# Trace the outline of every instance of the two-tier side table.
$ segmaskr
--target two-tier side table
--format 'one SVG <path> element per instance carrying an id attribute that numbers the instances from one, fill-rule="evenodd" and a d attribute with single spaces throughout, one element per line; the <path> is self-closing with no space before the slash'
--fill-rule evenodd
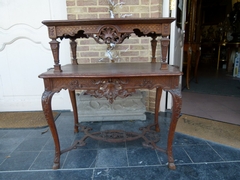
<path id="1" fill-rule="evenodd" d="M 60 155 L 76 147 L 85 145 L 85 139 L 90 138 L 111 142 L 131 141 L 142 137 L 145 141 L 144 145 L 149 146 L 158 150 L 166 153 L 168 157 L 168 165 L 170 169 L 176 169 L 172 152 L 172 146 L 175 130 L 180 113 L 182 101 L 181 98 L 181 91 L 179 85 L 179 78 L 182 74 L 177 67 L 168 65 L 166 61 L 169 43 L 170 25 L 174 20 L 173 18 L 151 18 L 149 19 L 97 19 L 75 20 L 51 20 L 42 22 L 48 27 L 49 38 L 51 39 L 50 44 L 54 60 L 54 67 L 38 76 L 43 79 L 45 90 L 42 96 L 42 105 L 45 116 L 51 131 L 55 146 L 55 155 L 53 169 L 60 168 Z M 124 98 L 131 95 L 138 89 L 153 89 L 156 88 L 155 118 L 153 124 L 141 129 L 142 133 L 131 132 L 127 132 L 119 130 L 110 130 L 101 132 L 91 132 L 91 128 L 83 126 L 78 122 L 77 106 L 76 103 L 75 90 L 86 90 L 86 94 L 99 98 L 106 97 L 111 104 L 117 97 Z M 76 39 L 81 38 L 93 38 L 97 43 L 104 44 L 120 44 L 125 40 L 131 36 L 131 34 L 135 34 L 139 37 L 145 36 L 150 37 L 152 48 L 152 58 L 151 62 L 127 63 L 108 63 L 78 64 L 76 54 L 77 44 Z M 67 89 L 69 92 L 73 109 L 74 119 L 74 133 L 79 132 L 79 129 L 85 133 L 84 137 L 76 142 L 69 148 L 62 150 L 60 146 L 58 133 L 52 113 L 51 101 L 54 94 L 59 92 L 63 89 Z M 156 135 L 160 130 L 158 119 L 158 113 L 162 90 L 168 91 L 172 96 L 173 102 L 172 113 L 166 149 L 156 146 L 158 139 Z M 61 66 L 59 58 L 59 51 L 60 43 L 57 39 L 70 38 L 70 45 L 72 52 L 72 63 Z M 161 59 L 158 63 L 155 56 L 157 44 L 156 37 L 161 37 L 160 41 L 161 47 Z"/>

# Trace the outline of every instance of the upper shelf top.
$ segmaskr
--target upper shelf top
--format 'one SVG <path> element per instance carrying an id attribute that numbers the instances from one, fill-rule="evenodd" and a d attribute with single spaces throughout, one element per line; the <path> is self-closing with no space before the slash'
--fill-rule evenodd
<path id="1" fill-rule="evenodd" d="M 69 20 L 45 20 L 41 22 L 47 26 L 64 26 L 83 25 L 102 25 L 106 24 L 107 25 L 112 24 L 114 25 L 125 24 L 165 24 L 165 23 L 169 24 L 175 20 L 175 18 L 113 18 L 103 18 L 99 19 L 87 19 Z"/>
<path id="2" fill-rule="evenodd" d="M 112 36 L 118 36 L 118 40 L 112 43 L 122 43 L 122 40 L 129 36 L 132 32 L 140 36 L 163 36 L 165 37 L 170 35 L 170 24 L 176 19 L 172 18 L 119 18 L 113 19 L 109 18 L 107 19 L 92 19 L 70 20 L 46 20 L 41 23 L 45 24 L 48 28 L 49 38 L 53 39 L 60 38 L 70 38 L 72 39 L 93 37 L 97 42 L 99 38 L 103 38 L 101 33 L 103 33 L 106 39 L 106 34 L 112 34 Z"/>

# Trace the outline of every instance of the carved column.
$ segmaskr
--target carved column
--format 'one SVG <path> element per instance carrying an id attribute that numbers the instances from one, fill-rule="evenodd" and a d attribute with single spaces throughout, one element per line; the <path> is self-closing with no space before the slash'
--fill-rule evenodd
<path id="1" fill-rule="evenodd" d="M 162 24 L 162 39 L 160 40 L 161 44 L 162 56 L 161 69 L 168 69 L 167 56 L 168 49 L 170 41 L 168 37 L 170 34 L 170 24 Z"/>
<path id="2" fill-rule="evenodd" d="M 162 58 L 161 69 L 168 69 L 168 65 L 166 59 L 167 61 L 167 56 L 168 48 L 170 41 L 168 38 L 164 37 L 160 40 L 161 42 L 162 54 Z"/>
<path id="3" fill-rule="evenodd" d="M 62 72 L 61 67 L 61 65 L 59 63 L 59 45 L 60 43 L 55 39 L 51 39 L 53 40 L 49 42 L 51 43 L 49 43 L 51 48 L 54 60 L 55 65 L 54 66 L 54 72 Z"/>
<path id="4" fill-rule="evenodd" d="M 152 36 L 151 44 L 152 50 L 152 58 L 151 62 L 154 63 L 156 62 L 156 58 L 155 53 L 156 55 L 156 49 L 157 43 L 156 36 Z"/>
<path id="5" fill-rule="evenodd" d="M 77 65 L 78 64 L 76 56 L 77 46 L 77 41 L 76 43 L 75 39 L 71 39 L 70 45 L 71 47 L 72 55 L 73 59 L 72 60 L 72 64 Z"/>

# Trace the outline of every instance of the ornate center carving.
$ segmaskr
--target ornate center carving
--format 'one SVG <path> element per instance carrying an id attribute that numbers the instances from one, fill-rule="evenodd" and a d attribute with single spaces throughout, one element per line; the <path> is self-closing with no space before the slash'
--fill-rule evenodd
<path id="1" fill-rule="evenodd" d="M 82 86 L 79 82 L 78 80 L 74 80 L 70 82 L 70 89 L 77 89 L 82 87 Z"/>
<path id="2" fill-rule="evenodd" d="M 97 98 L 99 98 L 106 97 L 112 105 L 113 102 L 118 96 L 123 98 L 128 96 L 132 94 L 132 92 L 135 92 L 135 90 L 128 90 L 124 89 L 123 85 L 128 84 L 128 81 L 124 80 L 117 79 L 111 80 L 113 79 L 108 79 L 110 80 L 105 80 L 93 81 L 93 84 L 98 85 L 98 89 L 96 90 L 87 90 L 85 93 L 93 96 Z"/>
<path id="3" fill-rule="evenodd" d="M 97 42 L 101 44 L 109 44 L 111 43 L 115 44 L 119 44 L 123 42 L 126 38 L 129 38 L 131 33 L 122 33 L 118 32 L 117 28 L 113 26 L 105 26 L 100 29 L 98 34 L 93 34 L 92 36 L 95 40 Z"/>
<path id="4" fill-rule="evenodd" d="M 141 82 L 140 87 L 145 88 L 143 87 L 150 89 L 152 89 L 154 85 L 152 81 L 150 80 L 145 79 Z"/>

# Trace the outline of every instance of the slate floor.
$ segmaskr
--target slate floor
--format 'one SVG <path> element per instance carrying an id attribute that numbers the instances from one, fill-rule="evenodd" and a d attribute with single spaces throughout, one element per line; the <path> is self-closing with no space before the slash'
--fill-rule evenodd
<path id="1" fill-rule="evenodd" d="M 52 137 L 49 131 L 45 132 L 47 128 L 42 129 L 14 130 L 0 130 L 0 179 L 37 180 L 61 179 L 102 180 L 157 180 L 161 179 L 172 180 L 226 180 L 237 180 L 240 176 L 240 150 L 177 133 L 175 135 L 173 150 L 177 170 L 169 170 L 167 167 L 167 157 L 164 153 L 142 146 L 142 140 L 139 140 L 115 144 L 97 141 L 90 139 L 87 140 L 87 145 L 83 147 L 75 149 L 62 155 L 61 158 L 61 170 L 51 170 L 54 154 L 54 149 Z M 62 112 L 56 121 L 59 132 L 62 148 L 69 147 L 75 140 L 83 136 L 83 133 L 73 134 L 73 117 L 71 112 Z M 153 120 L 153 114 L 147 112 L 147 121 L 128 121 L 115 123 L 107 122 L 90 123 L 88 124 L 96 130 L 104 130 L 113 128 L 138 131 L 138 126 L 144 126 Z M 169 125 L 170 113 L 160 113 L 161 137 L 161 141 L 157 144 L 162 147 L 166 147 L 166 133 Z"/>

